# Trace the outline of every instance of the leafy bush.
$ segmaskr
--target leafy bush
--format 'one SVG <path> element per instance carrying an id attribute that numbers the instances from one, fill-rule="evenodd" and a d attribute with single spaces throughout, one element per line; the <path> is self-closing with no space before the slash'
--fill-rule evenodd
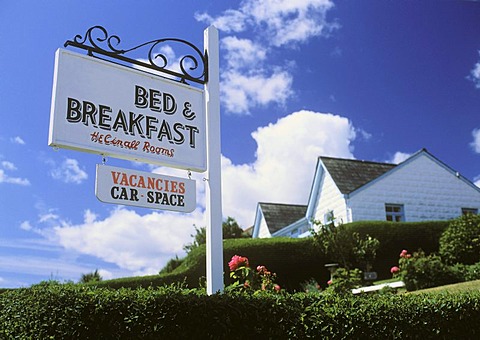
<path id="1" fill-rule="evenodd" d="M 376 252 L 379 246 L 379 241 L 369 235 L 365 235 L 364 237 L 360 237 L 359 233 L 355 231 L 343 224 L 335 225 L 333 217 L 329 224 L 324 225 L 318 221 L 314 221 L 317 231 L 312 231 L 314 243 L 331 261 L 339 262 L 343 268 L 349 269 L 361 266 L 369 272 L 376 255 Z"/>
<path id="2" fill-rule="evenodd" d="M 398 261 L 398 255 L 402 249 L 410 249 L 414 250 L 421 249 L 427 254 L 438 252 L 439 248 L 439 241 L 442 234 L 448 226 L 449 221 L 404 222 L 370 221 L 363 221 L 347 224 L 346 226 L 359 234 L 361 238 L 370 235 L 379 241 L 380 245 L 376 253 L 376 258 L 373 264 L 373 268 L 377 273 L 379 279 L 388 279 L 390 276 L 390 269 L 392 265 Z"/>
<path id="3" fill-rule="evenodd" d="M 445 285 L 458 282 L 463 281 L 463 274 L 458 270 L 445 264 L 439 256 L 434 254 L 427 255 L 422 251 L 417 252 L 410 256 L 405 249 L 400 255 L 400 275 L 402 280 L 405 284 L 406 289 L 410 291 Z"/>
<path id="4" fill-rule="evenodd" d="M 452 266 L 453 270 L 459 273 L 461 273 L 461 277 L 462 275 L 464 281 L 467 281 L 480 280 L 480 262 L 477 263 L 472 265 L 458 264 L 460 263 L 458 263 Z"/>
<path id="5" fill-rule="evenodd" d="M 278 294 L 264 293 L 257 295 L 234 292 L 208 296 L 202 291 L 167 287 L 159 289 L 121 289 L 117 290 L 99 289 L 84 285 L 46 283 L 27 289 L 10 290 L 0 294 L 0 338 L 5 339 L 213 339 L 303 339 L 307 338 L 326 339 L 385 339 L 396 338 L 417 339 L 475 339 L 480 335 L 480 292 L 449 294 L 420 294 L 355 296 L 332 294 Z"/>
<path id="6" fill-rule="evenodd" d="M 442 235 L 440 239 L 440 247 L 439 252 L 441 257 L 449 264 L 461 263 L 466 264 L 472 264 L 480 261 L 480 215 L 467 214 L 450 222 L 448 227 Z"/>
<path id="7" fill-rule="evenodd" d="M 311 238 L 298 239 L 286 238 L 254 239 L 234 239 L 224 240 L 223 246 L 224 252 L 224 272 L 229 273 L 228 263 L 233 255 L 238 254 L 248 257 L 253 266 L 264 265 L 273 272 L 277 273 L 277 283 L 284 289 L 291 291 L 302 291 L 302 283 L 310 279 L 321 283 L 324 289 L 329 278 L 329 273 L 323 266 L 333 260 L 328 258 L 316 247 Z M 390 279 L 390 268 L 398 259 L 398 254 L 404 246 L 410 249 L 417 249 L 422 248 L 427 254 L 438 251 L 440 235 L 448 227 L 448 221 L 426 222 L 413 222 L 397 223 L 378 221 L 346 223 L 345 228 L 358 233 L 362 239 L 370 235 L 380 241 L 380 245 L 376 253 L 376 258 L 373 264 L 373 268 L 377 273 L 379 279 Z M 204 245 L 192 249 L 178 266 L 168 271 L 163 271 L 160 275 L 115 279 L 94 283 L 98 287 L 121 288 L 154 287 L 176 283 L 184 283 L 191 288 L 200 287 L 206 275 L 206 249 Z M 225 274 L 225 282 L 226 286 L 234 282 Z"/>
<path id="8" fill-rule="evenodd" d="M 329 286 L 325 291 L 326 293 L 341 294 L 341 295 L 348 294 L 352 294 L 352 289 L 360 287 L 362 284 L 361 271 L 358 269 L 349 270 L 344 268 L 338 268 L 334 273 L 332 279 L 328 281 Z"/>

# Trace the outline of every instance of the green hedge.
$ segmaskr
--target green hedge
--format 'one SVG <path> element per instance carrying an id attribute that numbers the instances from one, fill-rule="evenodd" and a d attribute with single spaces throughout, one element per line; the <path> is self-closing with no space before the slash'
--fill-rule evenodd
<path id="1" fill-rule="evenodd" d="M 111 290 L 71 284 L 43 284 L 26 289 L 11 290 L 0 294 L 0 338 L 45 339 L 241 339 L 249 338 L 282 339 L 304 338 L 337 339 L 439 338 L 465 339 L 476 338 L 480 335 L 480 292 L 462 293 L 450 295 L 423 294 L 409 295 L 340 296 L 324 294 L 306 294 L 302 293 L 278 295 L 270 294 L 251 295 L 243 294 L 227 294 L 207 296 L 200 291 L 186 290 L 170 287 L 158 289 L 127 289 Z"/>
<path id="2" fill-rule="evenodd" d="M 277 283 L 284 289 L 291 291 L 301 290 L 301 284 L 312 278 L 326 286 L 329 277 L 329 273 L 324 266 L 327 262 L 324 256 L 315 248 L 311 239 L 273 238 L 269 239 L 230 239 L 224 241 L 224 271 L 228 275 L 224 275 L 225 285 L 230 284 L 228 263 L 234 254 L 248 257 L 251 265 L 254 269 L 257 265 L 264 265 L 271 271 L 277 273 Z M 205 246 L 200 246 L 189 253 L 181 265 L 170 273 L 148 276 L 117 279 L 91 283 L 92 285 L 117 289 L 122 287 L 129 288 L 143 288 L 154 287 L 176 283 L 184 283 L 190 288 L 196 288 L 201 286 L 205 279 L 206 271 L 206 251 Z"/>
<path id="3" fill-rule="evenodd" d="M 277 281 L 281 287 L 290 291 L 299 291 L 304 281 L 314 278 L 324 289 L 329 278 L 329 274 L 324 265 L 330 261 L 315 248 L 311 238 L 298 239 L 286 238 L 271 238 L 269 239 L 234 239 L 224 240 L 224 261 L 225 284 L 230 284 L 228 263 L 233 255 L 239 255 L 248 257 L 252 266 L 264 265 L 271 271 L 277 273 Z M 374 269 L 378 274 L 379 279 L 391 278 L 390 268 L 398 263 L 399 254 L 403 248 L 412 252 L 422 248 L 427 254 L 438 251 L 439 245 L 439 238 L 449 222 L 445 221 L 397 223 L 377 221 L 351 223 L 346 226 L 357 232 L 362 236 L 368 234 L 379 239 L 380 245 L 374 265 Z M 122 288 L 155 287 L 167 284 L 184 282 L 188 287 L 193 288 L 201 286 L 206 274 L 206 253 L 205 246 L 201 246 L 191 251 L 179 267 L 175 268 L 172 272 L 149 276 L 117 279 L 94 284 L 101 287 Z"/>
<path id="4" fill-rule="evenodd" d="M 412 253 L 421 249 L 427 254 L 439 251 L 439 241 L 443 232 L 451 221 L 405 222 L 401 223 L 378 221 L 368 221 L 364 222 L 356 222 L 346 225 L 363 236 L 367 234 L 376 238 L 380 241 L 380 244 L 374 264 L 374 269 L 378 274 L 380 279 L 391 278 L 390 269 L 393 265 L 398 265 L 399 255 L 402 250 L 405 249 Z"/>

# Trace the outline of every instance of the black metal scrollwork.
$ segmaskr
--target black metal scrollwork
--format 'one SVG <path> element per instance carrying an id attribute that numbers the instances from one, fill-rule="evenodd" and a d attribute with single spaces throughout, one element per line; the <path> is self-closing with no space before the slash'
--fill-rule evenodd
<path id="1" fill-rule="evenodd" d="M 207 70 L 208 64 L 207 59 L 207 55 L 202 53 L 196 46 L 189 42 L 178 38 L 166 38 L 154 40 L 147 42 L 129 49 L 118 49 L 117 47 L 121 41 L 117 35 L 109 35 L 106 29 L 101 26 L 93 26 L 87 30 L 85 36 L 76 35 L 73 40 L 66 40 L 64 47 L 71 46 L 87 50 L 88 55 L 94 56 L 94 53 L 98 54 L 147 68 L 151 70 L 158 71 L 169 75 L 178 78 L 180 82 L 185 83 L 189 81 L 204 85 L 207 81 Z M 165 52 L 159 52 L 161 46 L 170 44 L 172 43 L 178 43 L 191 49 L 195 53 L 186 53 L 178 59 L 174 61 L 169 60 Z M 148 48 L 148 62 L 144 59 L 127 57 L 125 54 L 142 48 L 143 47 Z M 172 69 L 172 64 L 178 61 L 178 70 Z"/>

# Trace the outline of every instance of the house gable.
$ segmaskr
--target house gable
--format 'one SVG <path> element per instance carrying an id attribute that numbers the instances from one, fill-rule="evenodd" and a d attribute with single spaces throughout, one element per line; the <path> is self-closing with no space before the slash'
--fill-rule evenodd
<path id="1" fill-rule="evenodd" d="M 276 203 L 266 203 L 262 202 L 257 204 L 257 210 L 252 238 L 261 238 L 270 237 L 274 234 L 295 222 L 305 217 L 307 207 L 304 205 L 280 204 Z"/>
<path id="2" fill-rule="evenodd" d="M 394 168 L 396 164 L 382 163 L 358 160 L 333 158 L 327 157 L 319 157 L 338 188 L 342 194 L 347 194 L 361 187 L 375 179 Z"/>
<path id="3" fill-rule="evenodd" d="M 402 211 L 402 220 L 409 221 L 442 220 L 455 218 L 461 215 L 463 208 L 475 208 L 480 209 L 480 189 L 467 179 L 429 153 L 426 149 L 422 149 L 394 168 L 350 193 L 346 198 L 352 213 L 352 220 L 386 220 L 386 205 L 399 207 Z"/>
<path id="4" fill-rule="evenodd" d="M 398 165 L 392 164 L 326 157 L 319 157 L 317 163 L 313 182 L 304 215 L 282 214 L 281 209 L 290 205 L 259 203 L 253 237 L 264 237 L 281 236 L 302 237 L 308 233 L 300 233 L 311 227 L 314 220 L 326 223 L 325 217 L 332 213 L 338 222 L 346 223 L 363 220 L 387 220 L 387 209 L 400 209 L 400 220 L 411 221 L 442 220 L 455 218 L 461 215 L 463 210 L 480 211 L 480 188 L 428 152 L 426 149 L 422 149 Z M 269 236 L 261 236 L 260 230 L 265 230 L 264 234 Z M 280 217 L 289 216 L 290 220 Z"/>
<path id="5" fill-rule="evenodd" d="M 351 214 L 346 204 L 345 195 L 362 186 L 394 168 L 394 164 L 372 162 L 349 159 L 343 159 L 321 156 L 318 160 L 313 183 L 309 198 L 307 212 L 307 218 L 309 221 L 316 220 L 326 224 L 327 216 L 333 212 L 334 216 L 345 223 L 351 222 Z"/>

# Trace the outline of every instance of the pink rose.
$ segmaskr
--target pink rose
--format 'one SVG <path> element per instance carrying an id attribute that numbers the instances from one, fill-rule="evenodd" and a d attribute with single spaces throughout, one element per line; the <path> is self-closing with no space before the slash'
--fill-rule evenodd
<path id="1" fill-rule="evenodd" d="M 279 292 L 281 289 L 281 287 L 277 284 L 275 284 L 274 288 L 276 292 Z"/>
<path id="2" fill-rule="evenodd" d="M 248 258 L 236 255 L 234 255 L 231 260 L 228 264 L 229 267 L 232 272 L 243 266 L 248 267 L 249 265 L 249 263 Z"/>
<path id="3" fill-rule="evenodd" d="M 404 251 L 403 249 L 399 256 L 402 258 L 406 257 L 408 255 L 408 251 L 404 249 Z"/>
<path id="4" fill-rule="evenodd" d="M 265 266 L 263 266 L 259 265 L 258 267 L 257 265 L 257 272 L 262 273 L 266 271 L 267 270 Z"/>
<path id="5" fill-rule="evenodd" d="M 328 280 L 327 283 L 329 285 L 330 285 L 334 282 L 332 280 Z"/>
<path id="6" fill-rule="evenodd" d="M 390 270 L 391 274 L 397 274 L 400 270 L 400 268 L 396 266 L 393 266 Z"/>

